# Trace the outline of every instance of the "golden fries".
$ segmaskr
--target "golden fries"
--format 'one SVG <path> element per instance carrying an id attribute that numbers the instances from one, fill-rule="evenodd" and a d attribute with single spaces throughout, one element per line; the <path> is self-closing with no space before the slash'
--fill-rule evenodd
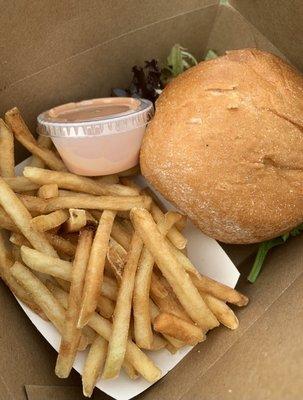
<path id="1" fill-rule="evenodd" d="M 206 332 L 221 323 L 231 329 L 236 329 L 239 323 L 234 313 L 225 303 L 230 302 L 241 306 L 247 304 L 248 299 L 239 292 L 200 274 L 185 254 L 187 241 L 181 232 L 186 222 L 186 217 L 176 212 L 168 212 L 149 187 L 143 190 L 129 176 L 138 172 L 138 168 L 109 176 L 88 178 L 67 172 L 58 152 L 54 150 L 50 138 L 41 136 L 36 140 L 27 127 L 18 110 L 14 108 L 6 113 L 5 117 L 8 127 L 0 118 L 0 149 L 3 156 L 0 161 L 0 266 L 0 276 L 16 296 L 43 318 L 50 321 L 62 335 L 55 371 L 58 377 L 64 378 L 69 376 L 77 353 L 91 344 L 82 374 L 83 394 L 90 397 L 101 374 L 105 379 L 117 377 L 122 367 L 131 379 L 136 379 L 140 375 L 151 383 L 161 378 L 161 371 L 140 348 L 155 351 L 166 349 L 173 354 L 185 345 L 193 345 L 205 339 Z M 30 166 L 26 166 L 21 177 L 14 176 L 13 136 L 33 154 Z M 8 231 L 10 249 L 6 249 L 2 228 Z"/>
<path id="2" fill-rule="evenodd" d="M 16 225 L 10 217 L 1 206 L 0 208 L 0 229 L 5 229 L 12 232 L 20 232 L 19 228 Z"/>
<path id="3" fill-rule="evenodd" d="M 44 163 L 54 170 L 63 171 L 67 170 L 64 163 L 50 150 L 40 147 L 30 132 L 23 119 L 18 109 L 16 107 L 6 112 L 5 117 L 6 122 L 12 130 L 16 139 L 29 151 L 33 154 L 42 159 Z"/>
<path id="4" fill-rule="evenodd" d="M 136 275 L 135 282 L 133 301 L 134 326 L 136 342 L 140 348 L 150 349 L 152 347 L 153 337 L 151 322 L 149 299 L 151 282 L 152 272 L 154 264 L 154 259 L 152 255 L 146 247 L 144 247 L 139 261 L 138 270 Z M 177 213 L 171 212 L 166 214 L 162 221 L 158 224 L 158 228 L 163 235 L 166 235 L 171 228 L 181 217 L 181 215 Z M 154 286 L 154 293 L 156 288 Z"/>
<path id="5" fill-rule="evenodd" d="M 113 321 L 113 325 L 112 334 L 109 343 L 108 352 L 104 368 L 103 375 L 104 378 L 113 378 L 119 374 L 125 355 L 130 322 L 132 298 L 134 285 L 135 276 L 139 259 L 143 246 L 142 241 L 138 235 L 134 233 L 131 243 L 127 262 L 123 272 L 122 280 L 119 289 Z"/>
<path id="6" fill-rule="evenodd" d="M 42 214 L 46 214 L 45 210 L 47 205 L 47 200 L 40 198 L 36 196 L 25 194 L 18 194 L 18 198 L 22 201 L 23 204 L 31 214 L 33 216 L 41 215 Z"/>
<path id="7" fill-rule="evenodd" d="M 46 149 L 51 149 L 52 147 L 52 141 L 50 137 L 46 136 L 39 135 L 37 139 L 37 144 L 38 142 L 39 147 Z M 34 167 L 43 168 L 45 167 L 45 163 L 40 158 L 35 155 L 33 155 L 30 164 L 30 166 Z"/>
<path id="8" fill-rule="evenodd" d="M 80 232 L 80 234 L 72 269 L 71 283 L 68 301 L 68 305 L 65 318 L 65 323 L 62 335 L 61 342 L 56 365 L 56 375 L 61 378 L 65 378 L 69 376 L 71 370 L 75 359 L 81 335 L 81 329 L 76 328 L 79 315 L 86 269 L 89 258 L 93 237 L 93 232 L 87 229 Z"/>
<path id="9" fill-rule="evenodd" d="M 53 198 L 54 197 L 58 197 L 59 194 L 58 185 L 55 183 L 51 184 L 47 184 L 40 187 L 38 191 L 38 197 L 45 199 Z"/>
<path id="10" fill-rule="evenodd" d="M 117 297 L 118 289 L 117 284 L 113 281 L 109 280 L 106 276 L 104 276 L 101 288 L 101 294 L 107 298 L 113 301 L 116 301 Z"/>
<path id="11" fill-rule="evenodd" d="M 218 326 L 219 322 L 206 305 L 199 293 L 187 274 L 171 253 L 166 241 L 159 231 L 150 213 L 143 209 L 135 208 L 131 210 L 131 219 L 135 228 L 140 235 L 146 246 L 153 255 L 156 262 L 159 268 L 173 289 L 178 299 L 190 317 L 205 331 Z"/>
<path id="12" fill-rule="evenodd" d="M 63 253 L 69 256 L 74 256 L 76 248 L 75 245 L 68 240 L 58 235 L 50 233 L 51 232 L 46 232 L 46 236 L 49 242 L 59 253 Z"/>
<path id="13" fill-rule="evenodd" d="M 76 209 L 72 208 L 70 209 L 69 210 L 69 217 L 64 225 L 64 227 L 65 231 L 70 233 L 79 231 L 87 224 L 87 220 L 86 211 L 81 209 Z"/>
<path id="14" fill-rule="evenodd" d="M 176 227 L 172 227 L 167 234 L 168 239 L 169 239 L 174 246 L 179 249 L 183 249 L 185 248 L 187 243 L 187 239 L 180 233 Z M 160 209 L 157 205 L 156 205 L 154 201 L 151 206 L 151 213 L 155 221 L 158 223 L 163 220 L 164 216 L 163 212 Z"/>
<path id="15" fill-rule="evenodd" d="M 205 302 L 216 317 L 221 324 L 222 322 L 222 324 L 230 329 L 234 330 L 238 328 L 239 324 L 239 322 L 237 318 L 231 308 L 222 301 L 208 294 L 201 294 L 201 295 Z"/>
<path id="16" fill-rule="evenodd" d="M 1 155 L 0 160 L 0 175 L 3 177 L 14 177 L 15 173 L 14 172 L 15 165 L 14 156 L 14 140 L 13 135 L 9 128 L 0 117 L 0 151 Z"/>
<path id="17" fill-rule="evenodd" d="M 125 250 L 128 250 L 130 245 L 131 239 L 131 235 L 129 235 L 129 234 L 118 221 L 115 221 L 113 225 L 111 235 L 115 241 L 119 243 Z"/>
<path id="18" fill-rule="evenodd" d="M 102 285 L 106 254 L 113 222 L 116 214 L 115 211 L 105 210 L 102 215 L 95 235 L 87 268 L 83 293 L 81 308 L 78 323 L 78 328 L 80 328 L 87 324 L 90 316 L 96 309 L 100 288 Z"/>
<path id="19" fill-rule="evenodd" d="M 85 396 L 90 397 L 92 394 L 97 381 L 102 372 L 106 357 L 107 351 L 107 347 L 108 345 L 106 340 L 102 336 L 97 336 L 91 346 L 85 362 L 83 371 L 82 375 L 83 393 Z"/>
<path id="20" fill-rule="evenodd" d="M 205 336 L 200 328 L 171 314 L 165 313 L 160 313 L 155 319 L 153 325 L 155 330 L 160 333 L 172 336 L 185 343 L 190 345 L 194 345 L 201 341 L 205 340 Z"/>
<path id="21" fill-rule="evenodd" d="M 161 378 L 161 371 L 155 365 L 151 359 L 143 352 L 128 338 L 126 351 L 125 356 L 125 360 L 131 364 L 146 380 L 150 382 L 154 382 Z M 95 312 L 91 317 L 88 323 L 89 326 L 97 332 L 97 333 L 108 341 L 109 341 L 111 336 L 112 330 L 112 324 L 106 319 L 101 316 Z M 57 299 L 59 294 L 62 298 L 62 295 L 67 298 L 67 293 L 58 288 L 54 288 L 53 294 Z"/>
<path id="22" fill-rule="evenodd" d="M 19 262 L 15 262 L 11 268 L 11 272 L 13 276 L 18 282 L 31 296 L 37 305 L 41 308 L 48 318 L 54 325 L 58 330 L 61 334 L 63 332 L 65 313 L 64 309 L 47 288 L 31 271 Z"/>
<path id="23" fill-rule="evenodd" d="M 33 191 L 31 190 L 36 190 L 40 187 L 23 176 L 16 176 L 14 177 L 3 177 L 4 180 L 13 191 L 17 193 L 24 192 Z"/>
<path id="24" fill-rule="evenodd" d="M 35 229 L 40 232 L 43 232 L 48 231 L 57 227 L 61 225 L 66 221 L 67 221 L 69 217 L 69 213 L 65 210 L 58 210 L 49 214 L 37 216 L 31 220 L 31 226 Z"/>
<path id="25" fill-rule="evenodd" d="M 60 209 L 79 208 L 83 209 L 102 210 L 111 210 L 115 211 L 124 210 L 130 210 L 135 207 L 149 208 L 151 200 L 148 196 L 125 196 L 121 197 L 109 196 L 102 196 L 84 195 L 82 196 L 59 197 L 57 198 L 47 200 L 47 205 L 44 212 L 47 213 Z"/>
<path id="26" fill-rule="evenodd" d="M 5 210 L 10 216 L 13 221 L 35 249 L 40 250 L 50 255 L 57 256 L 56 250 L 52 247 L 43 234 L 33 229 L 30 224 L 31 219 L 31 215 L 29 212 L 15 194 L 4 181 L 4 180 L 0 178 L 0 203 Z"/>
<path id="27" fill-rule="evenodd" d="M 173 354 L 180 348 L 184 346 L 184 343 L 181 341 L 171 336 L 164 334 L 161 335 L 167 340 L 171 347 L 169 351 L 172 350 Z M 157 307 L 153 302 L 154 301 L 150 300 L 150 310 L 151 320 L 153 324 L 156 318 L 160 313 L 159 309 Z"/>
<path id="28" fill-rule="evenodd" d="M 97 305 L 97 310 L 104 318 L 108 318 L 108 319 L 112 317 L 114 312 L 115 307 L 115 303 L 113 301 L 102 295 L 99 295 Z"/>
<path id="29" fill-rule="evenodd" d="M 21 256 L 24 263 L 30 268 L 36 271 L 43 273 L 69 281 L 71 281 L 72 273 L 72 264 L 68 261 L 63 260 L 57 257 L 49 256 L 45 254 L 34 249 L 29 248 L 25 246 L 21 246 Z"/>
<path id="30" fill-rule="evenodd" d="M 111 238 L 107 253 L 107 259 L 115 277 L 116 277 L 117 281 L 120 282 L 122 278 L 123 271 L 126 263 L 127 253 L 125 249 L 122 246 L 112 239 Z"/>
<path id="31" fill-rule="evenodd" d="M 172 314 L 180 318 L 186 320 L 184 321 L 192 322 L 188 315 L 177 299 L 174 293 L 172 288 L 165 282 L 167 282 L 164 277 L 159 277 L 156 273 L 152 273 L 151 277 L 150 294 L 151 297 L 157 306 L 159 307 L 160 311 Z"/>
<path id="32" fill-rule="evenodd" d="M 12 256 L 5 245 L 5 241 L 2 230 L 0 230 L 0 275 L 2 279 L 5 283 L 10 289 L 16 297 L 32 309 L 36 313 L 41 317 L 47 321 L 47 318 L 41 309 L 36 304 L 23 287 L 19 285 L 15 278 L 11 275 L 11 268 L 14 263 Z"/>
<path id="33" fill-rule="evenodd" d="M 236 290 L 229 287 L 203 275 L 199 273 L 189 259 L 180 251 L 170 244 L 169 245 L 170 249 L 174 256 L 186 271 L 190 274 L 191 279 L 201 294 L 207 293 L 223 301 L 235 304 L 239 306 L 245 306 L 248 302 L 248 298 L 244 295 Z"/>
<path id="34" fill-rule="evenodd" d="M 130 196 L 135 196 L 139 194 L 137 190 L 123 186 L 123 185 L 98 182 L 90 178 L 80 176 L 67 172 L 61 172 L 37 168 L 31 167 L 24 167 L 23 175 L 35 183 L 42 185 L 51 184 L 56 183 L 59 188 L 73 190 L 73 191 L 86 193 L 94 195 Z"/>

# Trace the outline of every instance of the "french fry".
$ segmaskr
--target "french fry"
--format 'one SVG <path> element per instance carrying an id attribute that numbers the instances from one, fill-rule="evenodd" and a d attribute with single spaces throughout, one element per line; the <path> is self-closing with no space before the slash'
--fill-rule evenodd
<path id="1" fill-rule="evenodd" d="M 47 288 L 31 271 L 19 262 L 15 262 L 11 268 L 11 272 L 13 276 L 18 282 L 31 296 L 37 305 L 41 308 L 48 318 L 54 325 L 58 330 L 61 334 L 63 332 L 65 313 L 64 309 Z"/>
<path id="2" fill-rule="evenodd" d="M 192 320 L 198 324 L 204 331 L 211 329 L 219 325 L 219 322 L 206 305 L 195 286 L 192 282 L 189 276 L 172 254 L 165 238 L 159 231 L 151 215 L 148 211 L 141 208 L 132 208 L 130 215 L 135 229 L 139 234 L 146 246 L 153 255 L 156 263 L 162 273 L 169 283 L 181 304 Z"/>
<path id="3" fill-rule="evenodd" d="M 66 280 L 71 282 L 72 274 L 72 264 L 68 261 L 63 260 L 57 257 L 49 256 L 38 251 L 22 245 L 21 250 L 21 256 L 23 261 L 27 266 L 33 270 Z"/>
<path id="4" fill-rule="evenodd" d="M 119 284 L 122 278 L 123 272 L 127 259 L 127 253 L 125 249 L 118 243 L 112 239 L 111 238 L 109 245 L 107 253 L 107 259 L 112 270 Z"/>
<path id="5" fill-rule="evenodd" d="M 155 330 L 160 333 L 172 336 L 185 343 L 190 345 L 194 345 L 201 341 L 205 340 L 205 336 L 200 328 L 171 314 L 165 313 L 160 313 L 155 319 L 153 326 Z"/>
<path id="6" fill-rule="evenodd" d="M 23 246 L 31 247 L 31 245 L 27 239 L 20 233 L 12 233 L 10 236 L 9 241 L 13 244 L 20 247 Z"/>
<path id="7" fill-rule="evenodd" d="M 84 228 L 87 223 L 86 212 L 85 210 L 81 209 L 70 208 L 69 211 L 69 217 L 64 225 L 64 230 L 69 233 L 74 232 L 80 231 L 83 227 Z"/>
<path id="8" fill-rule="evenodd" d="M 152 274 L 154 263 L 154 259 L 152 255 L 146 247 L 144 247 L 139 262 L 137 274 L 136 273 L 133 301 L 133 310 L 134 320 L 135 340 L 137 345 L 141 348 L 150 349 L 153 342 L 153 334 L 151 324 L 149 298 Z M 173 225 L 181 218 L 180 214 L 172 212 L 168 212 L 158 225 L 158 228 L 163 235 L 166 235 Z M 154 294 L 159 292 L 154 286 Z M 179 305 L 177 309 L 180 309 Z M 168 294 L 167 291 L 164 292 Z M 161 296 L 161 301 L 163 302 Z M 186 317 L 188 316 L 184 313 Z"/>
<path id="9" fill-rule="evenodd" d="M 179 349 L 185 345 L 183 342 L 171 336 L 164 334 L 162 334 L 162 335 L 173 348 L 173 352 L 175 352 Z M 158 308 L 153 302 L 154 301 L 150 300 L 150 310 L 151 320 L 153 324 L 155 320 L 155 319 L 160 313 L 159 309 Z"/>
<path id="10" fill-rule="evenodd" d="M 135 380 L 138 379 L 139 375 L 138 373 L 131 363 L 125 359 L 123 362 L 123 368 L 125 372 L 131 380 Z"/>
<path id="11" fill-rule="evenodd" d="M 13 191 L 17 193 L 30 191 L 35 190 L 36 190 L 40 187 L 28 179 L 22 176 L 16 176 L 14 177 L 3 177 L 3 178 L 8 185 Z"/>
<path id="12" fill-rule="evenodd" d="M 98 225 L 99 219 L 98 220 L 95 218 L 93 216 L 90 212 L 86 210 L 85 212 L 86 214 L 86 218 L 87 224 L 91 226 L 95 226 L 96 227 Z"/>
<path id="13" fill-rule="evenodd" d="M 83 394 L 88 397 L 91 397 L 92 394 L 97 381 L 102 372 L 104 365 L 106 357 L 108 344 L 106 340 L 101 336 L 97 336 L 95 340 L 91 346 L 85 362 L 83 371 L 82 376 Z"/>
<path id="14" fill-rule="evenodd" d="M 45 232 L 60 226 L 61 225 L 66 221 L 67 221 L 69 217 L 69 213 L 65 210 L 58 210 L 49 214 L 37 216 L 31 220 L 31 226 L 35 229 L 40 232 Z"/>
<path id="15" fill-rule="evenodd" d="M 46 238 L 43 233 L 37 231 L 31 227 L 30 222 L 32 218 L 31 215 L 21 201 L 4 181 L 4 180 L 0 178 L 0 203 L 4 209 L 9 215 L 13 221 L 35 249 L 40 250 L 48 254 L 56 257 L 57 255 L 56 251 L 50 244 Z"/>
<path id="16" fill-rule="evenodd" d="M 8 230 L 12 232 L 20 232 L 19 228 L 16 225 L 10 217 L 1 206 L 0 208 L 0 228 Z"/>
<path id="17" fill-rule="evenodd" d="M 13 134 L 9 128 L 0 117 L 0 151 L 1 155 L 0 160 L 0 175 L 3 177 L 14 177 L 15 173 L 14 170 L 15 166 L 14 155 L 14 139 Z"/>
<path id="18" fill-rule="evenodd" d="M 12 255 L 7 248 L 5 243 L 5 239 L 2 230 L 0 230 L 0 275 L 2 279 L 9 288 L 14 295 L 25 304 L 30 308 L 43 319 L 47 320 L 47 318 L 43 311 L 37 305 L 23 287 L 19 285 L 19 284 L 16 280 L 12 275 L 10 269 L 14 263 L 12 259 Z"/>
<path id="19" fill-rule="evenodd" d="M 52 141 L 50 137 L 46 136 L 39 135 L 37 139 L 37 144 L 38 142 L 39 147 L 46 149 L 51 149 L 52 147 Z M 30 164 L 30 166 L 34 167 L 43 168 L 45 167 L 45 163 L 38 157 L 34 155 L 33 154 Z"/>
<path id="20" fill-rule="evenodd" d="M 125 360 L 133 366 L 137 372 L 143 376 L 146 380 L 150 382 L 154 382 L 161 378 L 161 372 L 159 369 L 148 356 L 144 353 L 128 338 L 127 347 L 125 356 Z M 94 312 L 89 321 L 88 326 L 95 330 L 95 332 L 101 336 L 109 342 L 112 332 L 112 325 L 109 320 L 104 318 L 95 312 Z M 57 287 L 53 286 L 53 290 L 52 293 L 59 302 L 62 297 L 67 298 L 68 294 L 61 289 Z"/>
<path id="21" fill-rule="evenodd" d="M 185 248 L 187 243 L 187 239 L 180 233 L 176 227 L 172 227 L 168 233 L 167 234 L 168 239 L 170 240 L 173 245 L 179 249 L 183 249 Z M 158 206 L 153 202 L 151 206 L 151 213 L 156 223 L 159 223 L 164 217 L 164 215 Z"/>
<path id="22" fill-rule="evenodd" d="M 124 196 L 134 196 L 139 194 L 137 190 L 132 189 L 119 184 L 115 184 L 96 182 L 94 179 L 77 175 L 67 172 L 62 172 L 30 167 L 24 167 L 23 175 L 35 183 L 42 185 L 55 183 L 60 188 L 86 193 L 93 195 L 101 195 Z"/>
<path id="23" fill-rule="evenodd" d="M 121 197 L 109 196 L 102 196 L 84 195 L 82 196 L 59 197 L 57 198 L 47 200 L 47 205 L 44 211 L 47 213 L 60 209 L 79 208 L 83 209 L 98 210 L 111 210 L 115 211 L 124 210 L 130 210 L 134 207 L 150 208 L 151 199 L 146 196 L 125 196 Z"/>
<path id="24" fill-rule="evenodd" d="M 236 316 L 229 306 L 224 303 L 223 301 L 216 298 L 208 294 L 202 294 L 201 292 L 201 295 L 207 305 L 216 317 L 220 323 L 221 323 L 228 328 L 232 330 L 234 330 L 238 328 L 239 324 L 239 322 Z"/>
<path id="25" fill-rule="evenodd" d="M 5 113 L 5 120 L 13 132 L 16 139 L 29 151 L 34 155 L 38 157 L 43 160 L 43 162 L 51 168 L 60 171 L 65 171 L 66 168 L 63 162 L 50 150 L 40 147 L 30 132 L 23 119 L 18 109 L 15 107 Z"/>
<path id="26" fill-rule="evenodd" d="M 176 351 L 185 345 L 183 342 L 171 336 L 164 334 L 161 335 L 166 339 L 168 343 L 170 343 L 173 348 L 177 350 Z M 160 314 L 160 310 L 158 308 L 150 298 L 150 308 L 151 322 L 153 323 L 156 317 Z"/>
<path id="27" fill-rule="evenodd" d="M 186 247 L 187 240 L 179 231 L 185 228 L 187 217 L 181 214 L 182 218 L 176 224 L 176 226 L 172 227 L 168 234 L 169 240 L 178 248 L 182 250 Z M 151 213 L 154 219 L 157 223 L 162 219 L 167 210 L 165 206 L 152 190 L 148 186 L 141 192 L 149 196 L 153 199 L 153 201 L 151 209 Z"/>
<path id="28" fill-rule="evenodd" d="M 45 199 L 39 198 L 39 197 L 26 194 L 18 194 L 17 197 L 21 200 L 23 204 L 32 215 L 35 216 L 48 213 L 45 211 L 47 204 L 47 200 Z"/>
<path id="29" fill-rule="evenodd" d="M 20 247 L 16 245 L 12 244 L 11 245 L 11 250 L 12 258 L 14 261 L 18 261 L 22 263 L 22 261 Z"/>
<path id="30" fill-rule="evenodd" d="M 97 310 L 103 317 L 108 319 L 112 317 L 114 312 L 115 306 L 114 302 L 106 297 L 102 295 L 99 295 L 97 305 Z"/>
<path id="31" fill-rule="evenodd" d="M 58 185 L 55 183 L 51 184 L 42 185 L 39 189 L 38 192 L 38 197 L 45 199 L 53 198 L 54 197 L 58 197 L 59 192 L 58 189 Z"/>
<path id="32" fill-rule="evenodd" d="M 167 350 L 173 355 L 177 353 L 178 351 L 178 349 L 173 346 L 170 342 L 167 342 L 166 347 Z"/>
<path id="33" fill-rule="evenodd" d="M 119 182 L 119 176 L 116 174 L 111 174 L 113 175 L 109 175 L 97 177 L 96 176 L 95 181 L 99 183 L 103 183 L 118 184 Z"/>
<path id="34" fill-rule="evenodd" d="M 68 306 L 68 293 L 66 293 L 65 289 L 63 290 L 61 289 L 61 285 L 62 281 L 59 283 L 59 279 L 57 278 L 56 280 L 60 287 L 56 285 L 51 281 L 50 280 L 46 280 L 45 285 L 53 295 L 54 291 L 56 294 L 55 298 L 56 298 L 65 310 L 67 310 Z M 96 334 L 94 330 L 88 326 L 87 326 L 82 330 L 82 334 L 78 348 L 79 351 L 84 351 L 88 344 L 92 344 L 96 337 Z M 67 283 L 68 282 L 64 281 L 63 282 Z M 67 288 L 69 292 L 69 287 Z"/>
<path id="35" fill-rule="evenodd" d="M 223 301 L 231 303 L 240 306 L 246 306 L 249 300 L 246 296 L 234 289 L 230 287 L 205 276 L 199 273 L 189 259 L 180 251 L 170 244 L 168 244 L 172 253 L 177 260 L 182 266 L 190 275 L 193 282 L 201 294 L 206 293 L 211 295 Z"/>
<path id="36" fill-rule="evenodd" d="M 119 374 L 126 352 L 130 321 L 132 300 L 135 276 L 139 259 L 143 246 L 142 241 L 138 235 L 134 233 L 131 243 L 127 262 L 123 272 L 122 280 L 119 288 L 115 311 L 113 321 L 113 326 L 108 348 L 108 352 L 104 368 L 103 375 L 104 378 L 113 378 Z"/>
<path id="37" fill-rule="evenodd" d="M 181 305 L 176 298 L 172 288 L 167 284 L 166 286 L 164 277 L 159 277 L 156 273 L 152 273 L 151 278 L 150 293 L 151 297 L 155 303 L 159 308 L 161 312 L 169 313 L 174 315 L 188 322 L 192 322 L 191 320 Z"/>
<path id="38" fill-rule="evenodd" d="M 153 335 L 153 339 L 152 343 L 150 347 L 150 350 L 155 351 L 165 348 L 167 344 L 166 340 L 161 336 L 155 333 Z"/>
<path id="39" fill-rule="evenodd" d="M 115 221 L 113 225 L 111 235 L 115 241 L 119 243 L 125 250 L 128 250 L 130 245 L 131 240 L 131 236 L 123 227 L 118 221 Z"/>
<path id="40" fill-rule="evenodd" d="M 80 328 L 87 324 L 91 314 L 95 311 L 101 286 L 102 286 L 103 277 L 106 255 L 112 227 L 116 212 L 108 210 L 105 210 L 102 215 L 96 232 L 92 246 L 86 273 L 85 281 L 81 306 L 78 323 L 78 328 Z"/>
<path id="41" fill-rule="evenodd" d="M 76 328 L 79 315 L 82 295 L 86 270 L 89 258 L 93 237 L 93 232 L 88 229 L 84 229 L 80 234 L 72 269 L 71 284 L 68 299 L 68 306 L 66 312 L 64 329 L 63 330 L 55 371 L 57 376 L 61 378 L 67 378 L 69 375 L 75 359 L 81 335 L 81 329 Z"/>
<path id="42" fill-rule="evenodd" d="M 56 278 L 62 279 L 69 282 L 71 281 L 72 263 L 68 261 L 63 260 L 57 257 L 49 256 L 43 253 L 27 247 L 22 245 L 21 250 L 21 254 L 23 261 L 27 266 L 35 271 L 50 275 Z M 105 276 L 101 288 L 101 293 L 99 288 L 99 293 L 104 296 L 108 299 L 115 301 L 117 297 L 117 287 L 116 283 L 112 280 Z"/>
<path id="43" fill-rule="evenodd" d="M 46 232 L 46 236 L 49 242 L 58 252 L 63 253 L 69 256 L 73 256 L 75 254 L 76 246 L 68 240 L 62 237 L 55 234 L 49 233 L 51 232 Z"/>
<path id="44" fill-rule="evenodd" d="M 101 295 L 102 295 L 109 299 L 113 301 L 116 301 L 117 299 L 118 288 L 116 283 L 108 278 L 107 276 L 104 276 L 101 288 Z"/>

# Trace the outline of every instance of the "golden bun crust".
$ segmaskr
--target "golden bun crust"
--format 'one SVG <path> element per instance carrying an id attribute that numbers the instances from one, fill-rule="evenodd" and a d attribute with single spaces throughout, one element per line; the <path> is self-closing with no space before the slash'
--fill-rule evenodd
<path id="1" fill-rule="evenodd" d="M 228 51 L 223 57 L 198 64 L 175 79 L 167 86 L 157 101 L 155 115 L 146 132 L 141 150 L 140 159 L 142 173 L 151 184 L 190 218 L 207 235 L 226 243 L 252 243 L 270 239 L 288 231 L 303 221 L 303 77 L 299 72 L 275 55 L 255 49 Z"/>

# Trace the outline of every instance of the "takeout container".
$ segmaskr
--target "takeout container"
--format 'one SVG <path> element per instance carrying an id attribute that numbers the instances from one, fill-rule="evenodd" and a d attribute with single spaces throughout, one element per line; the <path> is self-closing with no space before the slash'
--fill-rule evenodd
<path id="1" fill-rule="evenodd" d="M 131 67 L 153 57 L 164 60 L 173 44 L 180 43 L 200 58 L 211 48 L 221 54 L 227 49 L 258 47 L 285 57 L 298 68 L 303 68 L 302 41 L 302 22 L 303 6 L 300 0 L 288 2 L 268 0 L 232 0 L 229 5 L 221 4 L 216 0 L 188 0 L 129 1 L 126 8 L 122 2 L 80 2 L 43 0 L 39 2 L 26 2 L 18 5 L 8 2 L 2 10 L 0 100 L 1 113 L 14 106 L 18 106 L 34 132 L 37 114 L 58 105 L 79 100 L 109 96 L 111 87 L 127 87 L 131 76 Z M 303 237 L 298 236 L 272 252 L 257 283 L 253 285 L 246 283 L 245 277 L 251 265 L 251 259 L 241 264 L 242 281 L 239 288 L 251 298 L 249 307 L 237 311 L 241 327 L 233 333 L 221 327 L 208 335 L 207 341 L 196 347 L 165 378 L 136 398 L 147 400 L 163 399 L 174 400 L 244 399 L 293 400 L 302 399 L 303 385 L 301 373 L 303 367 L 302 315 L 303 303 L 301 293 L 303 289 L 302 271 Z M 59 379 L 54 374 L 56 353 L 36 330 L 6 288 L 0 284 L 0 330 L 1 346 L 0 369 L 0 399 L 11 400 L 78 400 L 83 399 L 79 375 L 74 371 L 66 382 Z M 223 246 L 237 266 L 254 251 L 254 247 L 240 246 Z M 93 400 L 105 400 L 111 398 L 100 391 L 96 391 Z M 27 155 L 20 145 L 16 162 L 25 159 Z"/>
<path id="2" fill-rule="evenodd" d="M 67 167 L 73 173 L 86 176 L 95 176 L 111 174 L 127 170 L 137 165 L 139 161 L 139 153 L 145 129 L 153 114 L 153 105 L 149 100 L 129 98 L 100 98 L 65 104 L 53 108 L 40 114 L 37 119 L 39 134 L 51 137 L 53 142 Z"/>

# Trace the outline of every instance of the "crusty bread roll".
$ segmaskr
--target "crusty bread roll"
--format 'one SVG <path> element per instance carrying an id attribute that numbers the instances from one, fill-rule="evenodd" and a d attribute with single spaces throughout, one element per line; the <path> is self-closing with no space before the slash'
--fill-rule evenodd
<path id="1" fill-rule="evenodd" d="M 275 237 L 286 232 L 303 221 L 303 77 L 292 67 L 272 54 L 254 49 L 230 51 L 225 55 L 214 60 L 200 63 L 172 81 L 157 100 L 156 113 L 145 134 L 140 157 L 142 171 L 147 180 L 170 201 L 190 217 L 203 232 L 216 239 L 228 243 L 254 243 Z"/>

